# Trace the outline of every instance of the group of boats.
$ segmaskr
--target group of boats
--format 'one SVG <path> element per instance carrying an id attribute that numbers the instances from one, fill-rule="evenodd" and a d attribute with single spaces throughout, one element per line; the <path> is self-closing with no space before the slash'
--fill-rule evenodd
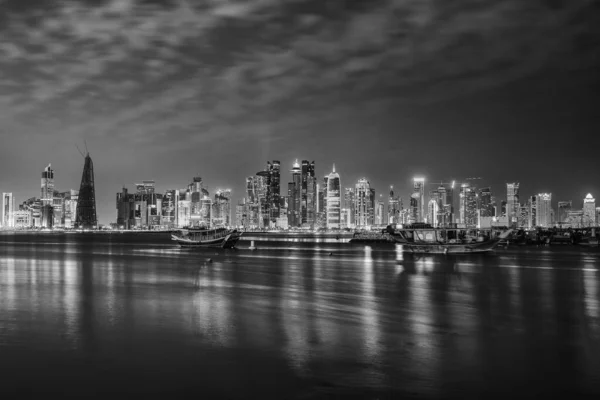
<path id="1" fill-rule="evenodd" d="M 434 228 L 424 225 L 398 229 L 392 226 L 388 226 L 386 231 L 395 243 L 402 244 L 404 251 L 414 253 L 451 254 L 482 253 L 491 251 L 508 238 L 512 234 L 513 230 L 500 231 L 453 228 Z M 235 229 L 221 228 L 213 229 L 199 227 L 195 228 L 182 229 L 172 234 L 172 240 L 184 248 L 203 247 L 233 248 L 239 240 L 243 233 Z"/>

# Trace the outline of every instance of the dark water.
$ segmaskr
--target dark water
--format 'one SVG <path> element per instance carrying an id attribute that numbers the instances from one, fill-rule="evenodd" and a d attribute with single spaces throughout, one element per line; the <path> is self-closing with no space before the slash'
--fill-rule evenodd
<path id="1" fill-rule="evenodd" d="M 56 394 L 73 398 L 156 397 L 170 398 L 185 394 L 208 399 L 272 399 L 527 398 L 550 396 L 557 398 L 600 398 L 600 251 L 569 246 L 553 248 L 512 248 L 481 256 L 412 256 L 400 253 L 393 245 L 365 246 L 345 243 L 257 242 L 258 251 L 247 250 L 249 242 L 241 242 L 239 250 L 179 250 L 157 236 L 0 235 L 0 366 L 2 398 L 44 397 Z"/>

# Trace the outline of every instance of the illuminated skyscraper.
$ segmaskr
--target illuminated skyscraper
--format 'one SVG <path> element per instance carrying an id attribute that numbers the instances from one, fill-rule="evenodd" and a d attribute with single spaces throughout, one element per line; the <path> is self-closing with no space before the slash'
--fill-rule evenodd
<path id="1" fill-rule="evenodd" d="M 440 225 L 438 217 L 440 210 L 440 203 L 439 198 L 436 197 L 438 196 L 432 196 L 428 203 L 428 212 L 427 223 L 433 226 L 433 227 L 437 227 Z"/>
<path id="2" fill-rule="evenodd" d="M 289 203 L 288 216 L 289 214 L 288 223 L 289 227 L 299 227 L 301 224 L 301 214 L 302 192 L 302 171 L 297 160 L 296 160 L 291 171 L 292 177 L 292 182 L 289 183 L 288 188 Z"/>
<path id="3" fill-rule="evenodd" d="M 231 190 L 229 189 L 224 190 L 218 189 L 214 197 L 213 207 L 212 214 L 212 226 L 230 226 L 231 224 L 230 218 L 231 212 Z M 279 204 L 278 207 L 279 210 Z"/>
<path id="4" fill-rule="evenodd" d="M 413 178 L 413 192 L 411 196 L 410 206 L 411 210 L 411 221 L 412 223 L 416 222 L 420 223 L 424 222 L 425 216 L 425 201 L 424 194 L 425 178 Z"/>
<path id="5" fill-rule="evenodd" d="M 552 209 L 551 205 L 552 193 L 542 193 L 537 195 L 536 214 L 535 220 L 536 222 L 536 226 L 539 227 L 548 228 L 552 226 Z M 532 196 L 532 200 L 535 196 Z M 532 210 L 534 209 L 532 206 Z"/>
<path id="6" fill-rule="evenodd" d="M 344 193 L 344 197 L 343 208 L 347 210 L 347 215 L 346 213 L 347 218 L 346 223 L 347 227 L 351 228 L 356 225 L 356 219 L 355 188 L 345 188 Z"/>
<path id="7" fill-rule="evenodd" d="M 491 190 L 490 187 L 479 189 L 479 212 L 481 217 L 491 217 L 495 216 L 495 208 L 492 199 L 493 199 Z"/>
<path id="8" fill-rule="evenodd" d="M 507 183 L 507 201 L 506 212 L 509 219 L 509 224 L 516 224 L 519 214 L 520 203 L 519 202 L 519 185 L 518 181 L 513 183 Z"/>
<path id="9" fill-rule="evenodd" d="M 385 205 L 381 193 L 380 195 L 380 199 L 377 201 L 375 209 L 375 224 L 378 225 L 383 225 L 386 220 L 384 216 L 384 209 Z"/>
<path id="10" fill-rule="evenodd" d="M 529 223 L 529 211 L 530 207 L 529 204 L 520 204 L 518 209 L 519 211 L 516 226 L 520 228 L 527 228 Z"/>
<path id="11" fill-rule="evenodd" d="M 315 163 L 303 159 L 301 169 L 301 204 L 300 202 L 301 210 L 301 225 L 307 227 L 314 227 L 315 217 L 315 204 L 316 206 L 315 197 L 316 190 L 315 167 Z"/>
<path id="12" fill-rule="evenodd" d="M 1 215 L 0 226 L 6 228 L 10 228 L 14 227 L 14 198 L 12 193 L 2 193 L 2 211 Z"/>
<path id="13" fill-rule="evenodd" d="M 355 224 L 357 228 L 365 228 L 374 224 L 373 215 L 373 196 L 370 184 L 366 178 L 360 178 L 355 186 Z"/>
<path id="14" fill-rule="evenodd" d="M 461 224 L 464 224 L 466 228 L 476 228 L 478 223 L 477 208 L 477 196 L 475 188 L 471 187 L 469 183 L 465 183 L 461 185 L 460 198 L 460 216 Z"/>
<path id="15" fill-rule="evenodd" d="M 591 194 L 589 194 L 584 198 L 583 211 L 583 224 L 585 227 L 596 226 L 597 221 L 596 220 L 596 211 L 595 200 Z"/>
<path id="16" fill-rule="evenodd" d="M 98 220 L 97 222 L 95 195 L 94 173 L 92 160 L 88 152 L 85 159 L 78 199 L 76 211 L 75 227 L 86 229 L 93 229 L 97 227 Z"/>
<path id="17" fill-rule="evenodd" d="M 49 164 L 42 173 L 41 178 L 41 195 L 40 200 L 42 201 L 42 205 L 52 205 L 53 201 L 54 189 L 54 172 L 51 168 L 51 164 Z"/>
<path id="18" fill-rule="evenodd" d="M 327 177 L 326 181 L 327 183 L 326 199 L 327 215 L 327 229 L 339 229 L 340 225 L 341 193 L 340 194 L 341 189 L 340 176 L 335 170 L 335 165 L 333 165 L 333 170 Z"/>
<path id="19" fill-rule="evenodd" d="M 270 195 L 271 207 L 270 205 L 271 219 L 272 221 L 276 221 L 280 216 L 281 199 L 281 195 L 280 180 L 281 182 L 280 173 L 281 168 L 280 165 L 280 161 L 274 160 L 270 167 Z"/>

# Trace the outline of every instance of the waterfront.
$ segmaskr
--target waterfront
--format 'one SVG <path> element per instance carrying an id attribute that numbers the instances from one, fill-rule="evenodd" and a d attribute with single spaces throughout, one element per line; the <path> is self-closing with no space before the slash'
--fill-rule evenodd
<path id="1" fill-rule="evenodd" d="M 555 396 L 578 398 L 600 396 L 600 252 L 597 248 L 561 247 L 512 247 L 487 255 L 455 256 L 414 256 L 401 253 L 395 245 L 353 245 L 328 238 L 322 242 L 290 241 L 259 241 L 257 251 L 248 251 L 249 241 L 240 242 L 238 250 L 180 250 L 159 235 L 22 235 L 0 235 L 0 369 L 5 383 L 2 391 L 18 398 L 54 394 L 105 398 L 109 395 L 171 395 L 185 392 L 206 398 L 240 399 L 245 398 L 309 399 L 318 398 L 489 398 Z"/>

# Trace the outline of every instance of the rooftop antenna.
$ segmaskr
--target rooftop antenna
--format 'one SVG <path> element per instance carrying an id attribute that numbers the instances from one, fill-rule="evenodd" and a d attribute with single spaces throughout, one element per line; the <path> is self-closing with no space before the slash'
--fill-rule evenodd
<path id="1" fill-rule="evenodd" d="M 77 144 L 75 144 L 76 147 L 79 152 L 84 159 L 85 157 L 85 156 L 79 148 Z"/>
<path id="2" fill-rule="evenodd" d="M 87 143 L 85 139 L 84 142 L 85 147 L 86 151 L 86 154 L 90 154 L 89 153 L 87 146 Z"/>

